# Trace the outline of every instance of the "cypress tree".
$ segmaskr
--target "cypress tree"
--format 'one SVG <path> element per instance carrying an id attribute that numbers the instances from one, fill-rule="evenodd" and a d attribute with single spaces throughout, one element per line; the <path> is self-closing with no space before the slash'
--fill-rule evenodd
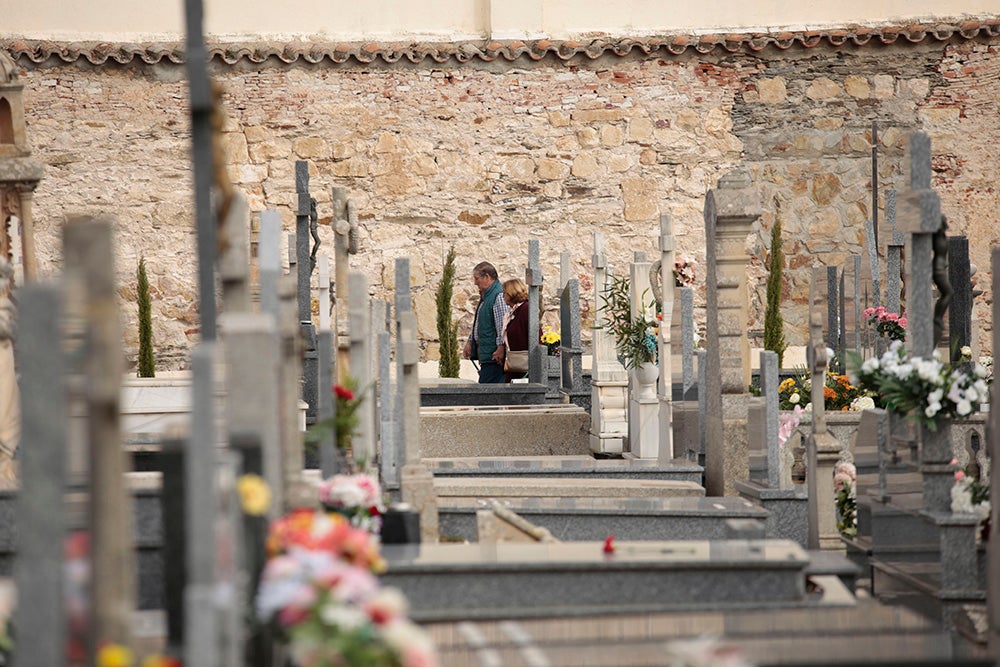
<path id="1" fill-rule="evenodd" d="M 446 257 L 442 276 L 436 292 L 437 322 L 437 328 L 440 344 L 439 377 L 459 378 L 460 362 L 460 354 L 458 346 L 458 322 L 452 322 L 452 310 L 451 303 L 455 278 L 455 248 L 451 246 Z"/>
<path id="2" fill-rule="evenodd" d="M 148 281 L 145 266 L 144 257 L 140 257 L 138 268 L 137 288 L 138 296 L 139 351 L 138 364 L 138 377 L 155 377 L 155 366 L 152 342 L 151 304 Z"/>
<path id="3" fill-rule="evenodd" d="M 779 369 L 782 364 L 783 354 L 787 346 L 783 332 L 783 320 L 780 309 L 782 282 L 783 260 L 780 211 L 780 203 L 776 201 L 776 214 L 771 236 L 771 252 L 769 260 L 769 273 L 766 288 L 766 305 L 764 325 L 764 349 L 777 353 Z"/>

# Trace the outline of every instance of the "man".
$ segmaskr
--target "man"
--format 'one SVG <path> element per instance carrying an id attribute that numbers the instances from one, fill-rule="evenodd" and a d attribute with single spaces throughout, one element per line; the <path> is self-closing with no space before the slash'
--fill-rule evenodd
<path id="1" fill-rule="evenodd" d="M 503 319 L 509 308 L 503 298 L 502 287 L 495 267 L 487 262 L 481 262 L 473 270 L 473 281 L 479 290 L 480 296 L 471 332 L 463 351 L 464 358 L 478 360 L 480 365 L 479 376 L 479 383 L 502 383 L 506 380 L 503 368 L 505 353 L 502 336 Z"/>

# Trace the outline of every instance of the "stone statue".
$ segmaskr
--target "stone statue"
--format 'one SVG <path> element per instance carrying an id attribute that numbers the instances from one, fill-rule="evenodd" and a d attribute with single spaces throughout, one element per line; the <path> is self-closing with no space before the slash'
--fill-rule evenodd
<path id="1" fill-rule="evenodd" d="M 15 369 L 13 345 L 16 329 L 16 310 L 10 292 L 12 281 L 13 269 L 9 261 L 4 257 L 0 257 L 0 488 L 10 488 L 16 485 L 17 475 L 15 456 L 19 441 L 20 429 L 20 417 L 19 394 Z"/>
<path id="2" fill-rule="evenodd" d="M 933 346 L 937 346 L 943 336 L 944 318 L 951 300 L 952 290 L 950 283 L 948 271 L 948 254 L 947 224 L 945 215 L 941 215 L 941 227 L 934 234 L 932 240 L 933 255 L 932 272 L 933 281 L 939 292 L 939 297 L 935 303 L 933 315 Z"/>

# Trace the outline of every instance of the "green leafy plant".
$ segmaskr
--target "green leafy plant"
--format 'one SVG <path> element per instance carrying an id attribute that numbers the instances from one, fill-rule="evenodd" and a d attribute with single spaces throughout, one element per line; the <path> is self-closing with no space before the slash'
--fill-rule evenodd
<path id="1" fill-rule="evenodd" d="M 656 363 L 658 356 L 658 343 L 657 338 L 661 316 L 657 311 L 657 305 L 654 301 L 640 313 L 632 318 L 629 294 L 629 282 L 623 278 L 614 277 L 601 295 L 604 312 L 603 326 L 614 336 L 616 350 L 626 368 L 630 369 L 648 363 Z M 640 301 L 645 302 L 645 291 Z"/>
<path id="2" fill-rule="evenodd" d="M 139 335 L 138 377 L 155 377 L 155 365 L 152 338 L 151 305 L 150 293 L 144 258 L 141 257 L 138 265 L 137 278 L 138 319 Z"/>
<path id="3" fill-rule="evenodd" d="M 773 351 L 777 354 L 779 367 L 781 367 L 784 353 L 787 347 L 783 332 L 783 318 L 781 314 L 781 302 L 783 259 L 780 215 L 776 214 L 771 236 L 771 252 L 769 260 L 769 272 L 766 288 L 766 304 L 764 324 L 764 338 L 763 343 L 764 349 Z"/>
<path id="4" fill-rule="evenodd" d="M 452 321 L 452 309 L 451 304 L 455 278 L 455 249 L 452 245 L 447 254 L 441 279 L 436 292 L 437 320 L 437 328 L 440 344 L 439 377 L 455 378 L 459 377 L 460 365 L 460 355 L 458 343 L 458 323 Z"/>

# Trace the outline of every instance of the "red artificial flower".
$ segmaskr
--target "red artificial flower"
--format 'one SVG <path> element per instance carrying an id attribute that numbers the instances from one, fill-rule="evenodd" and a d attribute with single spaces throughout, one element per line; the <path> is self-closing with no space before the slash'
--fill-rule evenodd
<path id="1" fill-rule="evenodd" d="M 614 535 L 608 535 L 604 541 L 603 547 L 602 549 L 605 554 L 611 554 L 615 552 Z"/>
<path id="2" fill-rule="evenodd" d="M 334 391 L 337 398 L 340 399 L 350 401 L 355 399 L 354 393 L 349 389 L 338 384 L 339 385 L 334 385 Z"/>

